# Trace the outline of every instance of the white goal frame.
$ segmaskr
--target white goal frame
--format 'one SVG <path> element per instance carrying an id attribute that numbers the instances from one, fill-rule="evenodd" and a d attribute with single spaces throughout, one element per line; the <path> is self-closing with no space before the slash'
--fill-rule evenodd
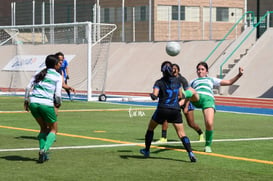
<path id="1" fill-rule="evenodd" d="M 1 41 L 0 48 L 6 44 L 19 44 L 23 41 L 27 41 L 28 44 L 42 45 L 47 44 L 55 44 L 55 29 L 66 27 L 74 27 L 74 43 L 77 44 L 77 37 L 78 33 L 76 28 L 80 26 L 85 26 L 86 35 L 84 44 L 87 44 L 87 75 L 87 101 L 95 100 L 92 97 L 92 48 L 98 44 L 103 42 L 104 44 L 109 43 L 110 45 L 112 38 L 113 33 L 116 29 L 118 27 L 114 24 L 97 23 L 87 22 L 79 22 L 77 23 L 68 23 L 52 24 L 32 25 L 28 25 L 6 26 L 0 26 L 0 31 L 13 32 L 7 40 Z M 24 36 L 24 40 L 20 37 L 20 29 L 26 29 L 30 30 L 26 34 L 21 33 L 21 36 Z M 103 26 L 110 26 L 109 31 L 106 33 L 101 31 Z M 50 29 L 50 33 L 48 33 L 46 37 L 43 29 Z M 107 43 L 103 41 L 107 36 L 111 36 Z M 105 67 L 105 80 L 107 75 L 107 67 Z M 104 92 L 105 85 L 103 85 L 101 92 Z M 41 30 L 41 32 L 36 33 L 35 29 Z M 109 51 L 109 45 L 108 47 L 107 54 Z M 104 79 L 104 84 L 106 82 Z M 30 31 L 33 29 L 33 32 Z M 108 54 L 107 57 L 106 59 L 108 59 Z M 24 42 L 21 43 L 24 44 Z"/>

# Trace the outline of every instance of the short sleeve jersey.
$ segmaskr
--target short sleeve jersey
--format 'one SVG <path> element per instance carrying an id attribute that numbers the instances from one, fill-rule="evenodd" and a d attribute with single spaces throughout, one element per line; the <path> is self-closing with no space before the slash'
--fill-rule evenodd
<path id="1" fill-rule="evenodd" d="M 54 96 L 61 97 L 62 82 L 62 78 L 60 74 L 54 69 L 48 69 L 47 73 L 44 79 L 44 80 L 41 81 L 37 83 L 34 83 L 35 77 L 35 76 L 32 78 L 28 86 L 27 86 L 29 89 L 33 87 L 33 89 L 32 93 L 30 97 L 30 102 L 35 103 L 39 103 L 50 106 L 54 106 L 53 105 Z"/>
<path id="2" fill-rule="evenodd" d="M 66 69 L 68 66 L 68 61 L 64 59 L 62 64 L 61 69 L 63 73 L 64 78 L 66 79 L 67 75 Z"/>
<path id="3" fill-rule="evenodd" d="M 156 81 L 153 88 L 155 89 L 159 89 L 159 96 L 158 94 L 159 99 L 158 104 L 158 108 L 165 108 L 181 110 L 179 105 L 178 100 L 179 89 L 181 88 L 181 84 L 177 78 L 173 77 L 165 78 L 167 77 L 162 77 L 162 78 Z"/>
<path id="4" fill-rule="evenodd" d="M 215 87 L 220 86 L 220 83 L 222 79 L 220 79 L 212 77 L 200 77 L 195 79 L 194 79 L 190 84 L 192 88 L 194 88 L 198 94 L 202 94 L 210 96 L 214 98 L 213 89 L 214 85 Z"/>
<path id="5" fill-rule="evenodd" d="M 181 83 L 184 90 L 188 89 L 189 85 L 187 79 L 181 75 L 179 73 L 178 79 L 180 83 Z"/>

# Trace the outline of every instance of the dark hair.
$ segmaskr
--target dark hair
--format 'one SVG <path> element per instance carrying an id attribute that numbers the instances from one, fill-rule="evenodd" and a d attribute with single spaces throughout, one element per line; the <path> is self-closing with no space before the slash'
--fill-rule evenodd
<path id="1" fill-rule="evenodd" d="M 164 76 L 169 77 L 173 76 L 172 75 L 172 63 L 169 61 L 164 61 L 161 65 L 161 72 L 162 72 Z"/>
<path id="2" fill-rule="evenodd" d="M 59 61 L 56 57 L 55 55 L 48 55 L 46 58 L 45 62 L 46 68 L 44 69 L 35 76 L 35 78 L 34 83 L 38 83 L 44 79 L 47 73 L 47 70 L 50 68 L 54 68 L 55 66 L 56 65 L 57 65 Z"/>
<path id="3" fill-rule="evenodd" d="M 62 52 L 58 52 L 54 54 L 56 55 L 55 56 L 58 58 L 59 56 L 63 56 L 64 58 L 64 54 Z"/>
<path id="4" fill-rule="evenodd" d="M 173 66 L 177 67 L 177 68 L 180 73 L 180 68 L 178 64 L 174 64 L 171 66 L 175 67 Z"/>
<path id="5" fill-rule="evenodd" d="M 208 71 L 208 64 L 205 62 L 199 62 L 196 67 L 197 70 L 200 65 L 204 66 L 207 71 Z"/>

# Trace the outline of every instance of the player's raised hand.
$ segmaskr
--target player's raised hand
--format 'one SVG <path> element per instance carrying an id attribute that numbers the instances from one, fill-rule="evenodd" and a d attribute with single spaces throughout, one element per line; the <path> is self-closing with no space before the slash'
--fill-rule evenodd
<path id="1" fill-rule="evenodd" d="M 242 76 L 243 74 L 244 69 L 241 67 L 239 67 L 239 75 Z"/>

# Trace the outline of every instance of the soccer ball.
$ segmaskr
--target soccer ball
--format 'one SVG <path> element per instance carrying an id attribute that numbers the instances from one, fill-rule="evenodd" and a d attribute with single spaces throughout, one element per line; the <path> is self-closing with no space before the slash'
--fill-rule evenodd
<path id="1" fill-rule="evenodd" d="M 176 56 L 180 53 L 181 47 L 179 43 L 177 42 L 176 42 L 170 41 L 172 42 L 168 42 L 166 46 L 166 51 L 168 55 L 172 56 Z"/>

